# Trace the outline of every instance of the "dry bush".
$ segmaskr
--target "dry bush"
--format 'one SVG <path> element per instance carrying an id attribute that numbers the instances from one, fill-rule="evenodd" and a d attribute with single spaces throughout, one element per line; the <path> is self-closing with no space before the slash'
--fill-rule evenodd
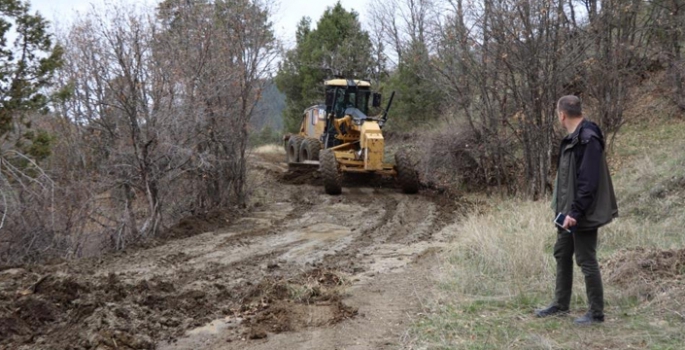
<path id="1" fill-rule="evenodd" d="M 58 36 L 66 60 L 57 75 L 57 82 L 62 91 L 54 104 L 54 113 L 40 119 L 41 127 L 53 135 L 52 155 L 32 168 L 35 174 L 3 181 L 2 193 L 7 200 L 1 206 L 8 223 L 0 231 L 3 242 L 0 263 L 14 263 L 54 257 L 72 257 L 99 253 L 103 249 L 124 249 L 137 241 L 153 239 L 185 217 L 196 215 L 201 217 L 218 210 L 227 210 L 246 204 L 248 125 L 272 69 L 277 45 L 269 20 L 271 3 L 258 0 L 241 0 L 225 2 L 196 2 L 183 4 L 168 0 L 155 10 L 111 4 L 99 12 L 95 10 L 78 19 Z"/>
<path id="2" fill-rule="evenodd" d="M 425 138 L 421 145 L 421 160 L 419 167 L 421 176 L 426 185 L 432 188 L 454 187 L 481 188 L 485 183 L 484 175 L 477 160 L 476 147 L 473 137 L 465 132 L 458 134 L 438 133 Z"/>
<path id="3" fill-rule="evenodd" d="M 505 137 L 495 143 L 503 147 L 496 153 L 490 152 L 497 146 L 492 142 L 478 137 L 469 128 L 452 126 L 447 123 L 443 129 L 409 133 L 387 132 L 386 136 L 392 148 L 401 147 L 406 147 L 410 148 L 423 184 L 429 188 L 441 190 L 456 191 L 489 191 L 494 188 L 504 193 L 515 193 L 515 187 L 521 176 L 521 169 L 515 156 L 511 153 L 516 147 L 509 141 L 502 143 Z"/>

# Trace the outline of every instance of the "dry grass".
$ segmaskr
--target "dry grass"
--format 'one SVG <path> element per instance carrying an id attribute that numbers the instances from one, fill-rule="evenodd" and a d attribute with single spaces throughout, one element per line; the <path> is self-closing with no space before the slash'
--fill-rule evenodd
<path id="1" fill-rule="evenodd" d="M 268 145 L 263 145 L 255 148 L 251 150 L 252 153 L 257 154 L 285 154 L 285 151 L 282 145 L 272 144 L 266 144 Z"/>
<path id="2" fill-rule="evenodd" d="M 484 213 L 470 216 L 461 224 L 457 232 L 454 232 L 455 242 L 450 254 L 449 261 L 451 279 L 456 282 L 454 288 L 464 294 L 505 297 L 515 296 L 523 290 L 553 276 L 553 260 L 550 254 L 540 253 L 550 249 L 555 236 L 550 220 L 540 220 L 541 217 L 551 216 L 551 211 L 541 202 L 530 202 L 513 200 L 500 202 Z M 466 262 L 470 268 L 464 269 L 460 266 Z M 542 212 L 548 215 L 541 216 Z"/>
<path id="3" fill-rule="evenodd" d="M 530 202 L 515 199 L 489 200 L 488 208 L 477 208 L 452 234 L 454 242 L 451 250 L 445 254 L 441 278 L 441 299 L 434 303 L 433 312 L 414 326 L 414 341 L 407 347 L 417 349 L 681 349 L 685 339 L 685 306 L 682 301 L 685 291 L 685 271 L 676 270 L 668 275 L 669 281 L 636 279 L 620 282 L 612 279 L 612 272 L 625 258 L 640 259 L 661 254 L 665 250 L 685 247 L 682 225 L 685 220 L 685 141 L 685 122 L 670 119 L 654 124 L 646 120 L 625 128 L 617 138 L 611 160 L 621 217 L 600 232 L 599 256 L 605 276 L 605 291 L 607 322 L 602 326 L 586 328 L 574 327 L 571 318 L 540 320 L 532 316 L 533 310 L 550 302 L 553 295 L 555 264 L 551 253 L 556 234 L 551 222 L 553 215 L 548 201 Z M 586 306 L 582 274 L 576 269 L 572 308 L 575 316 L 584 313 Z M 649 276 L 654 274 L 645 269 L 647 263 L 640 262 L 630 265 Z M 643 284 L 639 289 L 629 284 Z M 639 246 L 643 251 L 633 252 Z"/>
<path id="4" fill-rule="evenodd" d="M 671 249 L 685 246 L 685 238 L 680 227 L 685 220 L 685 155 L 682 150 L 685 146 L 685 122 L 670 120 L 655 125 L 645 124 L 632 125 L 624 130 L 623 134 L 617 141 L 613 158 L 626 160 L 620 168 L 616 169 L 614 178 L 621 218 L 606 228 L 603 233 L 603 244 L 610 250 L 635 247 L 650 247 L 664 249 Z"/>

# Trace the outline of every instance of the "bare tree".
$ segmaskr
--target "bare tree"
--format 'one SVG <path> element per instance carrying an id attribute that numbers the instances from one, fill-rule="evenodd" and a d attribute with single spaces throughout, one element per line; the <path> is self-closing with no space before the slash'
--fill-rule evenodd
<path id="1" fill-rule="evenodd" d="M 471 131 L 477 145 L 472 151 L 487 182 L 513 190 L 522 187 L 531 198 L 539 198 L 552 189 L 551 175 L 557 142 L 555 102 L 563 94 L 579 94 L 595 112 L 591 117 L 612 133 L 625 122 L 623 112 L 629 105 L 628 86 L 636 81 L 646 62 L 648 42 L 652 37 L 648 28 L 654 21 L 653 11 L 646 11 L 640 0 L 590 0 L 575 2 L 571 0 L 536 1 L 524 0 L 483 1 L 449 0 L 419 1 L 386 0 L 375 4 L 371 11 L 377 31 L 403 61 L 415 42 L 427 45 L 425 63 L 431 69 L 421 74 L 437 84 L 446 97 L 441 105 L 444 114 L 465 122 L 452 125 L 466 125 Z M 517 186 L 521 174 L 525 187 Z M 520 176 L 511 170 L 522 169 Z M 399 68 L 393 75 L 403 74 Z"/>
<path id="2" fill-rule="evenodd" d="M 191 109 L 195 115 L 193 126 L 197 132 L 194 149 L 208 159 L 213 159 L 215 163 L 209 167 L 199 166 L 197 175 L 208 179 L 202 185 L 199 207 L 224 205 L 231 201 L 244 202 L 245 171 L 248 124 L 267 80 L 271 75 L 277 47 L 268 20 L 270 8 L 267 4 L 245 0 L 188 5 L 182 2 L 167 1 L 160 6 L 161 28 L 157 35 L 157 46 L 160 57 L 173 57 L 164 70 L 173 74 L 179 79 L 181 91 L 175 94 L 176 98 Z M 213 18 L 212 22 L 204 19 Z"/>
<path id="3" fill-rule="evenodd" d="M 561 86 L 581 59 L 582 47 L 574 48 L 568 44 L 570 33 L 562 2 L 506 1 L 484 1 L 481 5 L 456 0 L 447 2 L 445 19 L 440 23 L 442 36 L 438 42 L 437 59 L 434 66 L 441 76 L 441 83 L 454 99 L 452 105 L 460 108 L 469 125 L 474 131 L 483 147 L 482 167 L 486 178 L 492 178 L 500 187 L 504 184 L 514 185 L 512 176 L 505 168 L 515 153 L 510 137 L 515 137 L 523 152 L 523 167 L 527 185 L 527 193 L 532 197 L 539 197 L 550 187 L 549 174 L 551 166 L 555 116 L 555 102 L 562 90 Z"/>
<path id="4" fill-rule="evenodd" d="M 276 43 L 269 24 L 270 4 L 257 1 L 245 0 L 226 2 L 164 2 L 155 13 L 130 7 L 110 6 L 106 13 L 92 13 L 76 22 L 62 37 L 68 61 L 60 76 L 63 85 L 69 88 L 71 94 L 60 103 L 59 112 L 65 125 L 75 133 L 71 147 L 79 162 L 65 160 L 79 169 L 92 172 L 98 180 L 91 184 L 91 194 L 110 198 L 110 207 L 93 209 L 87 216 L 94 226 L 111 236 L 114 249 L 124 248 L 128 242 L 157 234 L 161 227 L 171 225 L 185 215 L 201 214 L 218 208 L 244 204 L 245 200 L 247 127 L 264 85 L 269 79 L 276 51 Z"/>
<path id="5" fill-rule="evenodd" d="M 631 86 L 638 82 L 639 73 L 644 70 L 647 57 L 646 50 L 652 34 L 647 30 L 648 22 L 653 19 L 652 11 L 645 12 L 640 0 L 605 0 L 600 2 L 599 10 L 596 3 L 588 3 L 588 10 L 591 15 L 587 33 L 588 39 L 593 42 L 587 58 L 585 85 L 590 99 L 595 108 L 595 119 L 606 131 L 615 133 L 625 122 L 623 111 L 631 105 L 628 95 Z"/>
<path id="6" fill-rule="evenodd" d="M 685 76 L 685 60 L 682 56 L 682 42 L 685 38 L 685 2 L 677 0 L 658 0 L 647 2 L 644 6 L 649 15 L 644 17 L 646 21 L 642 22 L 638 28 L 647 32 L 650 38 L 661 44 L 659 52 L 666 62 L 668 67 L 668 71 L 673 89 L 672 94 L 673 101 L 678 105 L 681 110 L 685 110 L 685 90 L 683 80 Z"/>

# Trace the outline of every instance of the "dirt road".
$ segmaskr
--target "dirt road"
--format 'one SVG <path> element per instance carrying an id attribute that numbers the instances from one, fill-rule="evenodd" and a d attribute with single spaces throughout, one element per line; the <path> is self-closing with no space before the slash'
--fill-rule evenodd
<path id="1" fill-rule="evenodd" d="M 104 257 L 60 264 L 0 271 L 0 348 L 17 349 L 393 349 L 402 347 L 403 335 L 410 322 L 421 312 L 420 303 L 434 287 L 430 275 L 434 264 L 431 252 L 441 248 L 459 207 L 456 201 L 427 193 L 410 196 L 402 194 L 397 189 L 356 186 L 345 189 L 342 196 L 326 196 L 320 186 L 296 184 L 309 181 L 282 175 L 282 165 L 266 158 L 255 161 L 256 167 L 251 171 L 258 200 L 254 209 L 210 232 L 170 241 L 155 247 Z"/>

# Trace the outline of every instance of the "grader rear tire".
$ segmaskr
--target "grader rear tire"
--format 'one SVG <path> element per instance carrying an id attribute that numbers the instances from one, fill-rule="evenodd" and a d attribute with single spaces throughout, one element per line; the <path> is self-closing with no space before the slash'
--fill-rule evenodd
<path id="1" fill-rule="evenodd" d="M 304 139 L 301 135 L 294 135 L 289 138 L 287 149 L 288 162 L 295 163 L 299 162 L 299 151 L 302 143 Z"/>
<path id="2" fill-rule="evenodd" d="M 397 175 L 397 179 L 403 192 L 409 194 L 414 194 L 418 192 L 419 188 L 419 181 L 418 174 L 412 163 L 410 158 L 406 151 L 400 150 L 395 155 L 395 160 Z"/>
<path id="3" fill-rule="evenodd" d="M 322 143 L 318 140 L 313 138 L 306 138 L 302 143 L 300 147 L 299 158 L 301 162 L 306 161 L 314 161 L 319 160 L 320 151 L 322 147 Z"/>
<path id="4" fill-rule="evenodd" d="M 339 170 L 338 163 L 332 150 L 327 149 L 320 152 L 320 169 L 322 174 L 325 192 L 330 195 L 340 195 L 342 192 L 342 175 Z"/>

